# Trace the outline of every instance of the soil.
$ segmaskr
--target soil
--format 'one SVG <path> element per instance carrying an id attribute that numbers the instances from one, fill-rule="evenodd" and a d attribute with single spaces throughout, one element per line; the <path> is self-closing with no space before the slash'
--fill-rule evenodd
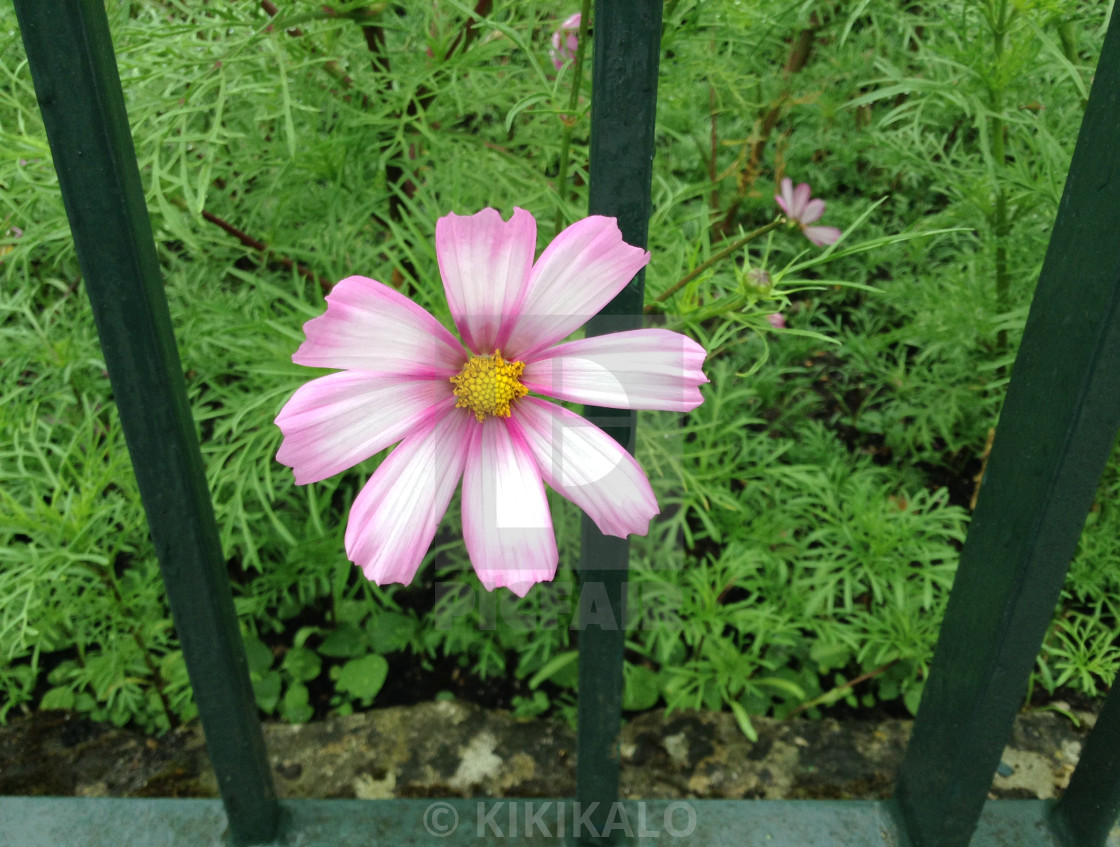
<path id="1" fill-rule="evenodd" d="M 552 719 L 518 720 L 502 709 L 489 709 L 456 699 L 385 708 L 298 725 L 266 722 L 263 732 L 280 796 L 320 798 L 574 796 L 576 736 L 568 725 Z M 879 799 L 890 795 L 910 731 L 910 720 L 754 720 L 759 739 L 751 743 L 727 713 L 655 711 L 640 714 L 626 723 L 620 741 L 623 798 L 830 798 Z M 0 730 L 0 795 L 215 797 L 218 789 L 197 721 L 157 737 L 100 724 L 68 712 L 46 711 L 15 719 Z M 992 797 L 1050 798 L 1065 788 L 1095 714 L 1075 712 L 1079 724 L 1049 711 L 1019 715 L 992 787 Z"/>

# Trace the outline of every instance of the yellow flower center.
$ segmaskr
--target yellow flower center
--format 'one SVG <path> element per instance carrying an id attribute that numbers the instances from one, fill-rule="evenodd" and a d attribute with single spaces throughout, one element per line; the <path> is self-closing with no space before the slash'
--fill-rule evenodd
<path id="1" fill-rule="evenodd" d="M 449 378 L 456 387 L 453 392 L 457 398 L 456 407 L 471 409 L 480 423 L 487 415 L 509 417 L 511 413 L 510 403 L 526 395 L 529 390 L 518 380 L 525 368 L 525 362 L 504 362 L 499 349 L 493 355 L 480 357 L 471 356 L 458 375 Z"/>

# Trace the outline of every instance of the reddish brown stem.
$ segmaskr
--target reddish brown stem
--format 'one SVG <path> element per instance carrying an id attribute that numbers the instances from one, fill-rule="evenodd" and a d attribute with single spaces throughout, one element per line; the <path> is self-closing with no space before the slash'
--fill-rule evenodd
<path id="1" fill-rule="evenodd" d="M 474 15 L 468 18 L 445 54 L 445 58 L 449 58 L 461 47 L 465 51 L 476 36 L 475 25 L 476 18 L 487 17 L 492 10 L 492 0 L 478 0 L 474 9 Z"/>
<path id="2" fill-rule="evenodd" d="M 475 23 L 476 17 L 486 17 L 492 9 L 492 0 L 478 0 L 474 9 L 474 13 L 466 19 L 459 32 L 453 40 L 444 55 L 444 61 L 448 60 L 458 51 L 467 49 L 475 37 Z M 434 98 L 435 94 L 429 88 L 422 86 L 417 89 L 414 99 L 409 103 L 407 114 L 412 115 L 417 114 L 417 107 L 425 110 Z"/>
<path id="3" fill-rule="evenodd" d="M 791 718 L 810 708 L 821 703 L 834 692 L 846 689 L 850 689 L 863 682 L 880 675 L 897 663 L 899 659 L 893 659 L 885 664 L 860 675 L 832 689 L 824 695 L 803 703 L 790 712 L 787 717 Z"/>
<path id="4" fill-rule="evenodd" d="M 783 74 L 787 83 L 782 92 L 756 124 L 747 161 L 738 179 L 738 191 L 715 230 L 718 236 L 725 236 L 732 230 L 739 207 L 752 188 L 761 171 L 762 158 L 769 139 L 781 116 L 789 96 L 788 90 L 788 78 L 805 67 L 811 54 L 817 33 L 822 25 L 815 12 L 810 19 L 810 25 L 794 37 L 789 54 L 783 68 Z"/>
<path id="5" fill-rule="evenodd" d="M 309 269 L 286 257 L 272 253 L 265 243 L 251 236 L 214 214 L 204 209 L 202 213 L 203 218 L 214 224 L 239 240 L 242 244 L 262 253 L 268 266 L 295 269 L 302 277 L 317 283 L 324 291 L 328 291 L 333 287 L 333 283 L 323 277 L 317 275 Z"/>

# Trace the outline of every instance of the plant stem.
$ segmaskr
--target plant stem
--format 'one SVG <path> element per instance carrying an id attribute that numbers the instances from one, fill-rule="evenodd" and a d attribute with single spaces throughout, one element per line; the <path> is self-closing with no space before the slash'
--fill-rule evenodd
<path id="1" fill-rule="evenodd" d="M 318 275 L 303 265 L 296 262 L 291 259 L 271 251 L 267 244 L 242 231 L 218 216 L 203 208 L 201 215 L 207 221 L 216 225 L 224 231 L 238 239 L 243 245 L 250 247 L 262 253 L 263 258 L 267 265 L 274 267 L 278 266 L 287 269 L 293 269 L 301 276 L 318 284 L 322 290 L 329 291 L 335 284 L 326 278 Z M 172 198 L 171 202 L 182 208 L 187 208 L 186 203 L 178 198 Z"/>
<path id="2" fill-rule="evenodd" d="M 668 289 L 659 295 L 650 303 L 645 306 L 644 310 L 647 314 L 657 308 L 657 304 L 662 303 L 702 273 L 746 244 L 771 231 L 782 223 L 784 219 L 780 216 L 769 223 L 733 241 L 696 267 Z"/>
<path id="3" fill-rule="evenodd" d="M 893 659 L 885 664 L 855 677 L 832 689 L 818 697 L 803 703 L 790 712 L 787 718 L 791 718 L 813 707 L 830 702 L 834 698 L 839 698 L 839 691 L 848 690 L 861 683 L 880 675 L 897 663 L 899 659 Z"/>
<path id="4" fill-rule="evenodd" d="M 713 84 L 709 83 L 710 142 L 710 148 L 708 165 L 709 179 L 712 185 L 710 203 L 712 216 L 718 216 L 720 207 L 720 195 L 718 183 L 717 157 L 718 151 L 718 130 L 716 90 Z"/>
<path id="5" fill-rule="evenodd" d="M 1004 135 L 1006 130 L 1002 115 L 1003 101 L 1003 81 L 1001 77 L 1000 63 L 1003 55 L 1009 15 L 1007 0 L 999 0 L 995 17 L 991 22 L 995 60 L 994 72 L 996 76 L 990 90 L 990 98 L 992 114 L 990 125 L 996 199 L 994 222 L 995 252 L 995 291 L 997 308 L 1000 313 L 1005 313 L 1010 307 L 1010 276 L 1008 265 L 1006 244 L 1009 228 L 1006 190 L 1004 186 L 1003 173 L 1007 161 Z M 997 335 L 997 352 L 1002 353 L 1007 349 L 1007 329 L 1000 329 Z"/>
<path id="6" fill-rule="evenodd" d="M 151 651 L 141 633 L 138 624 L 129 631 L 133 640 L 139 650 L 143 661 L 151 676 L 155 692 L 167 719 L 169 728 L 174 727 L 179 723 L 169 703 L 165 690 L 165 683 L 152 657 Z M 111 558 L 106 567 L 95 571 L 102 583 L 108 587 L 113 596 L 118 608 L 127 610 L 127 604 L 121 591 L 114 569 L 114 563 Z"/>
<path id="7" fill-rule="evenodd" d="M 804 69 L 812 52 L 817 31 L 821 28 L 821 22 L 815 11 L 810 17 L 809 26 L 801 30 L 792 40 L 788 57 L 782 69 L 783 83 L 782 89 L 769 105 L 768 109 L 756 122 L 749 141 L 749 157 L 737 178 L 737 189 L 735 195 L 715 229 L 718 234 L 724 235 L 734 227 L 736 215 L 743 201 L 751 192 L 762 168 L 762 157 L 768 142 L 784 111 L 791 101 L 790 78 Z"/>
<path id="8" fill-rule="evenodd" d="M 582 0 L 581 16 L 576 55 L 574 61 L 572 82 L 567 115 L 563 115 L 563 129 L 561 139 L 560 158 L 557 177 L 557 191 L 561 201 L 556 213 L 554 225 L 554 238 L 561 230 L 564 222 L 563 203 L 566 197 L 567 174 L 569 163 L 571 141 L 576 122 L 574 115 L 578 107 L 589 28 L 589 21 L 591 13 L 591 0 Z"/>

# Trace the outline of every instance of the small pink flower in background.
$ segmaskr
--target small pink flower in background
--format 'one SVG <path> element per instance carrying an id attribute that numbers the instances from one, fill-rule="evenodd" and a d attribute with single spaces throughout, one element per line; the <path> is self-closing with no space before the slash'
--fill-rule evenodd
<path id="1" fill-rule="evenodd" d="M 23 230 L 17 226 L 10 226 L 4 234 L 4 238 L 19 239 L 24 235 Z M 0 244 L 0 258 L 15 250 L 14 246 L 10 244 Z"/>
<path id="2" fill-rule="evenodd" d="M 783 314 L 779 312 L 767 315 L 767 320 L 774 329 L 784 329 L 786 326 L 786 322 Z"/>
<path id="3" fill-rule="evenodd" d="M 810 226 L 822 217 L 826 207 L 825 202 L 819 199 L 810 199 L 811 191 L 808 183 L 801 183 L 794 190 L 791 179 L 784 177 L 781 181 L 781 193 L 775 196 L 775 200 L 789 219 L 798 225 L 811 243 L 818 246 L 825 246 L 835 242 L 841 237 L 841 230 L 833 227 L 819 226 Z"/>
<path id="4" fill-rule="evenodd" d="M 558 71 L 568 62 L 574 60 L 578 49 L 578 35 L 581 23 L 581 13 L 575 13 L 565 20 L 553 34 L 551 40 L 552 46 L 549 52 L 554 65 Z"/>
<path id="5" fill-rule="evenodd" d="M 486 589 L 505 585 L 522 597 L 534 583 L 553 578 L 558 556 L 544 484 L 576 504 L 608 535 L 644 534 L 658 507 L 648 480 L 635 460 L 602 430 L 565 408 L 528 393 L 611 408 L 689 411 L 702 402 L 704 348 L 687 337 L 664 329 L 640 329 L 559 343 L 612 300 L 649 260 L 649 253 L 625 243 L 614 218 L 590 216 L 563 230 L 534 263 L 537 224 L 530 213 L 517 208 L 508 222 L 494 209 L 468 216 L 446 215 L 436 225 L 436 254 L 445 292 L 462 344 L 425 310 L 383 283 L 357 275 L 344 279 L 328 294 L 326 313 L 304 324 L 306 340 L 292 357 L 298 365 L 341 369 L 298 388 L 275 419 L 284 436 L 276 459 L 293 468 L 297 485 L 326 479 L 399 442 L 367 482 L 351 508 L 344 542 L 348 556 L 377 584 L 412 581 L 461 480 L 464 539 L 473 566 Z"/>

